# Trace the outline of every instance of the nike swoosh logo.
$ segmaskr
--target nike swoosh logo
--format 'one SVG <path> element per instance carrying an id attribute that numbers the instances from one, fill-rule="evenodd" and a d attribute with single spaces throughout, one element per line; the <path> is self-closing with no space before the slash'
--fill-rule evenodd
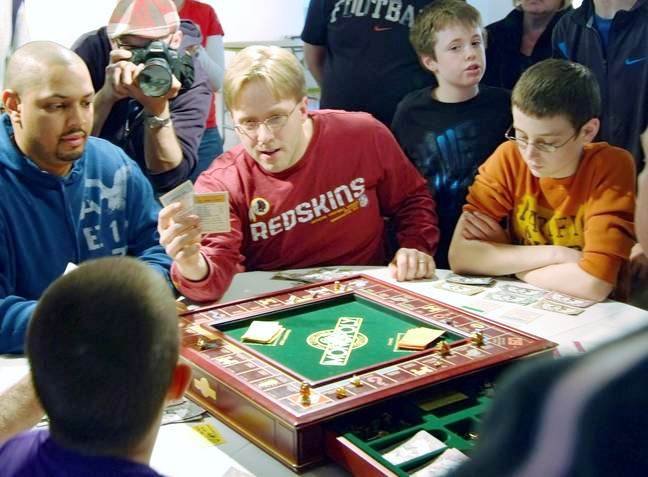
<path id="1" fill-rule="evenodd" d="M 636 63 L 646 60 L 646 57 L 642 57 L 638 58 L 633 58 L 635 59 L 627 58 L 625 61 L 625 65 L 632 65 Z"/>
<path id="2" fill-rule="evenodd" d="M 374 31 L 377 32 L 387 31 L 392 29 L 392 27 L 382 27 L 375 25 L 373 28 Z"/>

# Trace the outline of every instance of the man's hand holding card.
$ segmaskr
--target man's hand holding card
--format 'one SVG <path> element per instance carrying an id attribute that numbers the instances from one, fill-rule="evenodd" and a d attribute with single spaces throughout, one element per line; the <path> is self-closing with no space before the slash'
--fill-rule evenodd
<path id="1" fill-rule="evenodd" d="M 160 237 L 160 242 L 164 247 L 166 252 L 176 263 L 184 277 L 190 280 L 200 280 L 207 276 L 208 270 L 208 264 L 200 252 L 201 235 L 205 233 L 230 232 L 229 203 L 227 192 L 218 192 L 206 194 L 195 194 L 191 181 L 187 181 L 159 198 L 164 207 L 159 213 L 158 230 Z"/>

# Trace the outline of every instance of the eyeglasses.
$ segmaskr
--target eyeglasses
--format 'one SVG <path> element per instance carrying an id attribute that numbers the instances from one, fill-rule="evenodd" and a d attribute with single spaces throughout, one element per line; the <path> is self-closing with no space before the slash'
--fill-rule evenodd
<path id="1" fill-rule="evenodd" d="M 296 103 L 292 110 L 285 114 L 280 114 L 272 116 L 262 121 L 245 121 L 239 124 L 236 124 L 234 127 L 238 132 L 244 134 L 251 139 L 256 139 L 258 136 L 258 132 L 261 125 L 264 125 L 267 129 L 273 133 L 276 133 L 284 127 L 288 119 L 292 114 L 300 103 Z"/>
<path id="2" fill-rule="evenodd" d="M 562 144 L 553 144 L 533 142 L 520 138 L 515 137 L 515 129 L 512 125 L 506 132 L 504 136 L 508 140 L 516 142 L 518 147 L 522 150 L 524 150 L 530 145 L 534 146 L 537 150 L 542 152 L 549 153 L 553 153 L 567 144 L 577 136 L 579 132 L 580 128 L 577 129 L 575 133 Z"/>

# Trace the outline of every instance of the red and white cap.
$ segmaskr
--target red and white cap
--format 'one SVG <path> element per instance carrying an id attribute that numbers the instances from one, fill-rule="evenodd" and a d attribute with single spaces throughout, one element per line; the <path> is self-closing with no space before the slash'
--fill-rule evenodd
<path id="1" fill-rule="evenodd" d="M 107 35 L 112 39 L 124 35 L 135 35 L 141 37 L 154 39 L 166 37 L 179 29 L 180 21 L 176 6 L 172 0 L 120 0 L 113 11 L 107 27 Z"/>

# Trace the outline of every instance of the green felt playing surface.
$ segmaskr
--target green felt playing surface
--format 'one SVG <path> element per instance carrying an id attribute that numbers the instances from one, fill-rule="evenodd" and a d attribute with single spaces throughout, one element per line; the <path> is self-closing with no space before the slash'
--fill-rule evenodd
<path id="1" fill-rule="evenodd" d="M 254 320 L 277 321 L 287 329 L 271 344 L 259 344 L 244 342 L 249 347 L 312 382 L 351 373 L 366 367 L 410 355 L 412 351 L 396 350 L 397 339 L 409 329 L 422 326 L 433 327 L 407 315 L 354 295 L 346 295 L 313 304 L 256 317 Z M 248 329 L 252 319 L 226 325 L 216 325 L 227 335 L 239 342 Z M 464 337 L 446 330 L 442 338 L 450 343 Z"/>

